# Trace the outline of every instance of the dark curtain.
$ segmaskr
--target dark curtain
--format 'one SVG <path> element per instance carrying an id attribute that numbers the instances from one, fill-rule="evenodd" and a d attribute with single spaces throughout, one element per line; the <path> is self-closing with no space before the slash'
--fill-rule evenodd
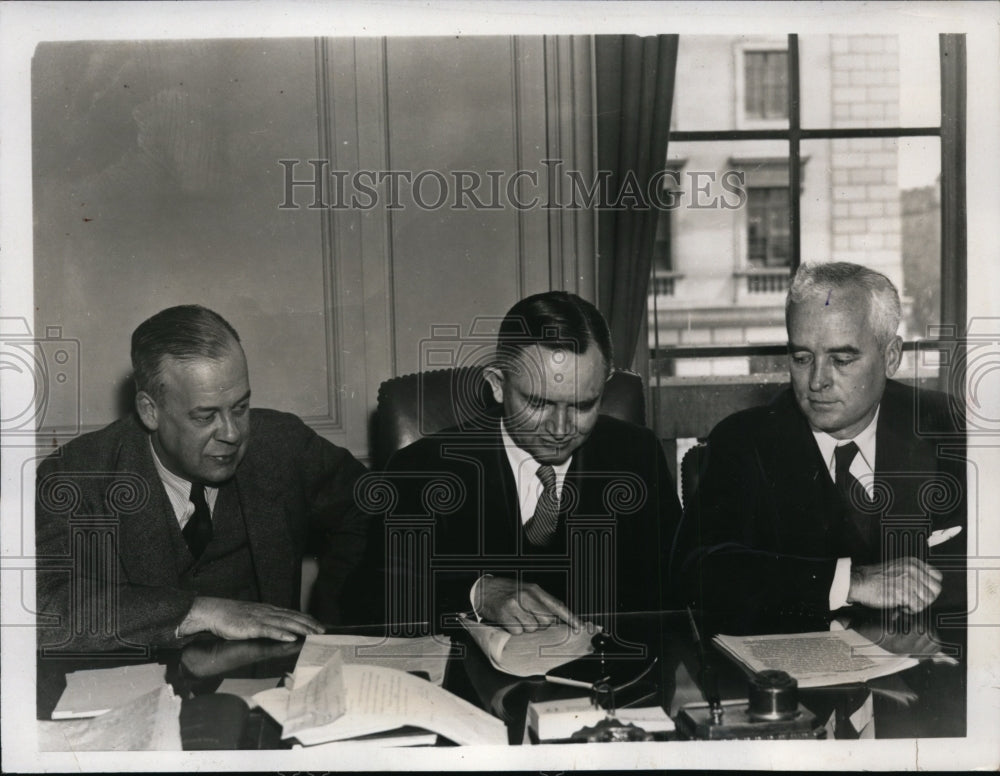
<path id="1" fill-rule="evenodd" d="M 664 168 L 671 112 L 678 42 L 678 35 L 659 35 L 652 37 L 624 36 L 596 36 L 597 124 L 598 170 L 611 172 L 608 187 L 610 201 L 615 203 L 621 191 L 635 190 L 633 179 L 644 202 L 647 198 L 650 179 Z M 616 367 L 630 368 L 645 312 L 658 211 L 655 206 L 646 207 L 634 197 L 624 196 L 621 202 L 623 209 L 602 208 L 598 214 L 599 306 L 607 319 L 612 332 Z"/>

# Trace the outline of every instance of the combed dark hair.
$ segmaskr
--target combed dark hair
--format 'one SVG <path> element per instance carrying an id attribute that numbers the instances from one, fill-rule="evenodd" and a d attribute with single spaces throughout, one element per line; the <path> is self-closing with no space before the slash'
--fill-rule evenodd
<path id="1" fill-rule="evenodd" d="M 606 372 L 610 373 L 613 361 L 613 355 L 610 331 L 604 318 L 594 305 L 575 294 L 562 291 L 549 291 L 527 297 L 519 301 L 508 311 L 499 329 L 496 352 L 498 365 L 502 368 L 511 364 L 521 350 L 534 344 L 550 349 L 564 348 L 581 355 L 595 344 L 604 359 Z"/>
<path id="2" fill-rule="evenodd" d="M 869 296 L 870 322 L 877 342 L 883 347 L 889 343 L 896 334 L 901 317 L 901 305 L 898 291 L 893 283 L 883 274 L 858 264 L 846 262 L 813 262 L 801 264 L 790 285 L 786 299 L 786 328 L 790 308 L 793 303 L 799 303 L 812 296 L 823 295 L 831 288 L 842 289 L 851 286 L 864 290 Z"/>
<path id="3" fill-rule="evenodd" d="M 198 358 L 221 358 L 230 351 L 234 342 L 238 344 L 241 340 L 234 328 L 221 316 L 213 311 L 199 305 L 181 305 L 162 310 L 139 325 L 131 336 L 131 358 L 135 383 L 138 391 L 144 391 L 159 399 L 162 394 L 162 368 L 164 358 L 170 357 L 182 360 Z"/>

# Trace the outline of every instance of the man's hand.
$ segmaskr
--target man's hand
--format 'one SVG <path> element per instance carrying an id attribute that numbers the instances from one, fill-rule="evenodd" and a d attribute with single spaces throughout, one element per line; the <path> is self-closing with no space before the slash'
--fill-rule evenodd
<path id="1" fill-rule="evenodd" d="M 576 628 L 582 628 L 580 620 L 559 600 L 534 583 L 519 585 L 514 579 L 486 576 L 479 581 L 476 610 L 481 616 L 494 622 L 513 634 L 535 631 L 549 626 L 561 620 Z"/>
<path id="2" fill-rule="evenodd" d="M 940 594 L 942 574 L 939 570 L 915 557 L 908 556 L 879 564 L 852 567 L 847 601 L 873 608 L 890 609 L 899 607 L 909 614 L 921 611 L 931 604 Z"/>
<path id="3" fill-rule="evenodd" d="M 206 631 L 225 639 L 237 640 L 256 638 L 267 638 L 283 641 L 294 641 L 299 636 L 324 633 L 324 627 L 313 618 L 304 613 L 267 604 L 210 597 L 197 597 L 178 629 L 178 637 Z"/>

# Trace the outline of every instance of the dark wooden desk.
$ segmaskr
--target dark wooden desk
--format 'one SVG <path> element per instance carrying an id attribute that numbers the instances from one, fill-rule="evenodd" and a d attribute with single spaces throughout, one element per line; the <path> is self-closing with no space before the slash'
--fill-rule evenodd
<path id="1" fill-rule="evenodd" d="M 281 740 L 279 726 L 260 710 L 247 711 L 245 704 L 236 697 L 214 694 L 223 679 L 229 677 L 280 677 L 293 670 L 301 643 L 286 644 L 268 641 L 228 642 L 205 640 L 188 645 L 184 650 L 155 650 L 146 656 L 101 655 L 67 658 L 52 655 L 38 656 L 37 719 L 49 719 L 65 685 L 65 675 L 72 671 L 156 661 L 165 665 L 167 679 L 182 698 L 182 739 L 186 748 L 219 748 L 278 749 L 290 746 Z M 947 665 L 927 660 L 906 671 L 859 686 L 800 691 L 800 702 L 824 720 L 834 713 L 846 718 L 870 694 L 877 738 L 962 737 L 966 731 L 966 672 L 963 631 L 944 633 L 942 640 L 958 647 L 958 665 Z M 527 702 L 582 695 L 582 691 L 537 679 L 521 679 L 496 671 L 474 645 L 465 641 L 460 633 L 455 635 L 464 652 L 448 659 L 444 687 L 501 718 L 508 726 L 510 744 L 522 742 Z M 682 704 L 703 699 L 697 682 L 701 661 L 685 611 L 620 617 L 622 651 L 631 651 L 630 642 L 647 644 L 656 660 L 657 701 L 674 717 Z M 746 698 L 746 675 L 734 664 L 710 648 L 719 679 L 720 696 L 724 699 Z M 838 735 L 850 736 L 849 729 L 838 726 Z M 908 705 L 899 700 L 905 696 L 914 698 Z"/>

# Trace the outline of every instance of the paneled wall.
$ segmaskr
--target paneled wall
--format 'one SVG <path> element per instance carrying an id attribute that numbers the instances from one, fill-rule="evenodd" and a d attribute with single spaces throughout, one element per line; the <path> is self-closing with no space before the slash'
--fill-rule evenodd
<path id="1" fill-rule="evenodd" d="M 452 38 L 287 39 L 63 43 L 41 44 L 32 71 L 36 332 L 57 331 L 79 351 L 78 389 L 50 393 L 42 419 L 43 443 L 102 426 L 120 414 L 129 401 L 129 334 L 145 317 L 169 305 L 196 301 L 220 312 L 240 331 L 248 357 L 255 404 L 295 411 L 329 438 L 366 457 L 369 421 L 380 382 L 390 376 L 442 365 L 440 340 L 461 360 L 461 343 L 473 330 L 488 337 L 497 319 L 519 296 L 550 288 L 565 288 L 595 298 L 593 220 L 589 212 L 545 206 L 559 201 L 567 169 L 592 176 L 590 42 L 588 38 Z"/>

